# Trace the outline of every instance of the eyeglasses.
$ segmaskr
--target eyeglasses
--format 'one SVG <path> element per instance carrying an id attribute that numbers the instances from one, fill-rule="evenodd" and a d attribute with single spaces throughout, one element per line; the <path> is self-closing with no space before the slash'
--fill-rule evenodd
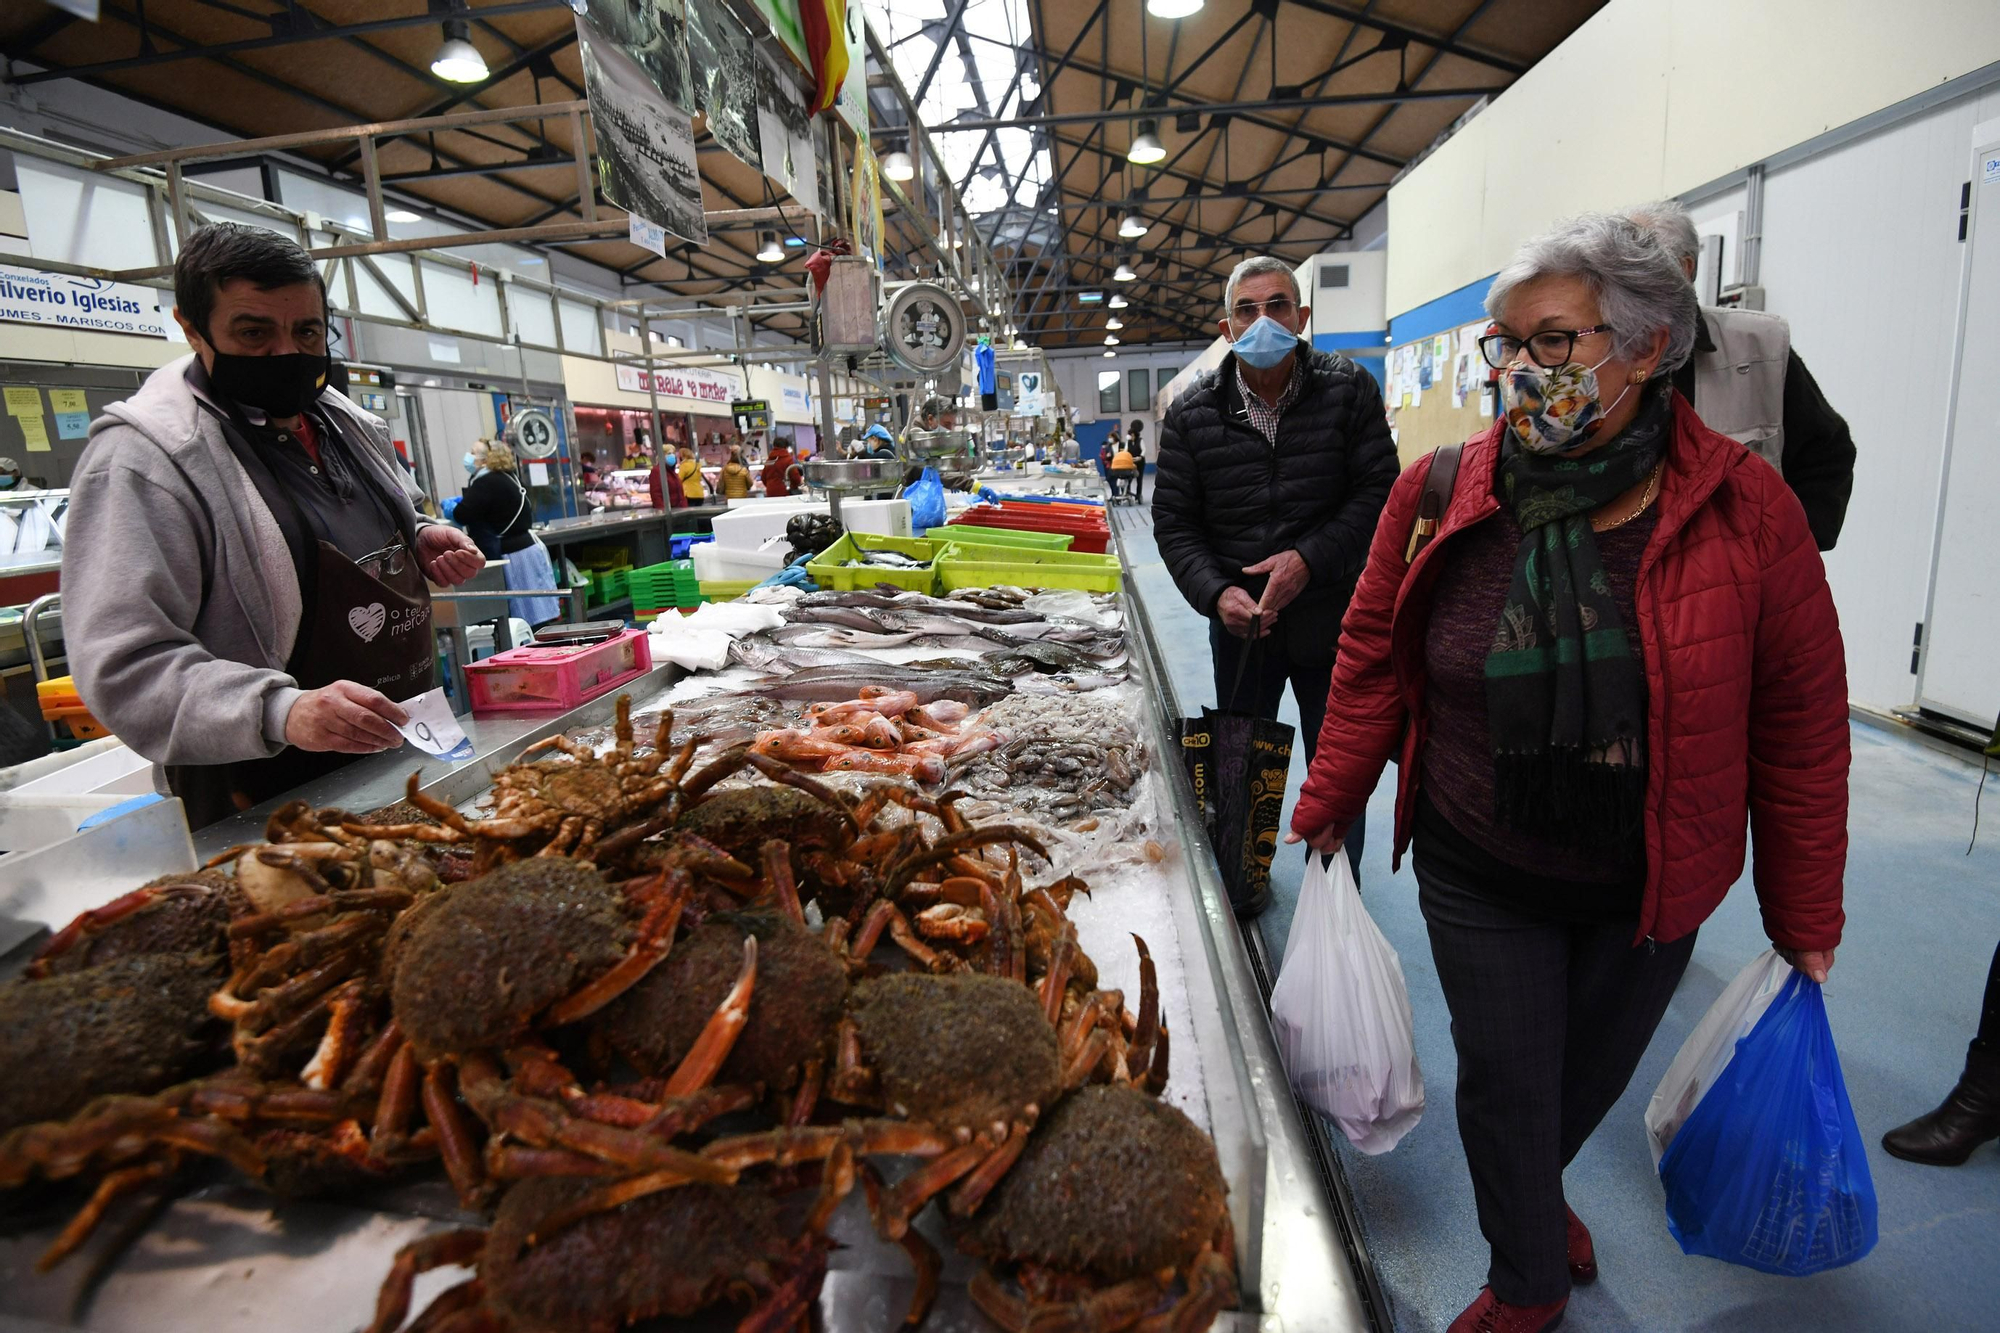
<path id="1" fill-rule="evenodd" d="M 406 564 L 407 549 L 403 543 L 398 542 L 359 558 L 355 563 L 363 574 L 371 578 L 380 579 L 385 573 L 392 577 L 402 573 Z"/>
<path id="2" fill-rule="evenodd" d="M 1231 316 L 1240 323 L 1252 322 L 1262 314 L 1281 321 L 1289 318 L 1298 307 L 1290 297 L 1277 297 L 1264 302 L 1244 301 L 1236 302 L 1231 308 Z"/>
<path id="3" fill-rule="evenodd" d="M 1612 332 L 1611 326 L 1601 324 L 1578 330 L 1545 330 L 1532 335 L 1525 341 L 1507 334 L 1491 333 L 1477 340 L 1479 349 L 1488 365 L 1496 369 L 1503 368 L 1513 361 L 1525 346 L 1532 361 L 1543 368 L 1554 369 L 1569 362 L 1577 339 L 1594 334 Z"/>

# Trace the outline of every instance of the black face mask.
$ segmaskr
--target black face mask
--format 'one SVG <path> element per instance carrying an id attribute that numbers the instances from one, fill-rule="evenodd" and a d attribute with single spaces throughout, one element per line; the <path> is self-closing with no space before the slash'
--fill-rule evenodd
<path id="1" fill-rule="evenodd" d="M 318 398 L 328 379 L 330 359 L 327 354 L 294 353 L 262 356 L 230 354 L 214 350 L 209 380 L 218 393 L 241 404 L 261 410 L 271 417 L 295 417 Z"/>

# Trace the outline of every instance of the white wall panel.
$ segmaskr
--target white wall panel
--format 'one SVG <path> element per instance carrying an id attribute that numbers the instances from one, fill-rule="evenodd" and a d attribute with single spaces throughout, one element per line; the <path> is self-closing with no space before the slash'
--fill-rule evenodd
<path id="1" fill-rule="evenodd" d="M 522 343 L 553 348 L 557 345 L 555 316 L 549 293 L 509 282 L 505 288 L 510 324 L 513 333 Z"/>
<path id="2" fill-rule="evenodd" d="M 16 153 L 15 166 L 33 255 L 39 258 L 110 269 L 148 267 L 164 262 L 156 253 L 144 186 Z"/>
<path id="3" fill-rule="evenodd" d="M 429 261 L 419 261 L 425 294 L 427 319 L 433 326 L 499 339 L 502 335 L 497 284 L 490 279 L 475 283 L 470 272 Z"/>
<path id="4" fill-rule="evenodd" d="M 1496 272 L 1519 242 L 1562 217 L 1691 190 L 2000 61 L 2000 5 L 1988 0 L 1904 0 L 1887 11 L 1875 0 L 1613 0 L 1390 191 L 1388 308 L 1392 317 Z"/>
<path id="5" fill-rule="evenodd" d="M 2000 90 L 1961 100 L 1768 176 L 1766 184 L 1762 279 L 1769 309 L 1791 321 L 1794 346 L 1835 408 L 1849 421 L 1859 454 L 1853 495 L 1842 537 L 1826 560 L 1846 638 L 1851 698 L 1878 708 L 1908 705 L 1916 695 L 1910 668 L 1912 628 L 1923 614 L 1941 465 L 1961 252 L 1957 236 L 1958 198 L 1967 173 L 1973 124 L 2000 115 Z"/>
<path id="6" fill-rule="evenodd" d="M 559 300 L 559 312 L 564 346 L 569 352 L 596 355 L 603 355 L 602 327 L 596 307 L 569 300 Z"/>

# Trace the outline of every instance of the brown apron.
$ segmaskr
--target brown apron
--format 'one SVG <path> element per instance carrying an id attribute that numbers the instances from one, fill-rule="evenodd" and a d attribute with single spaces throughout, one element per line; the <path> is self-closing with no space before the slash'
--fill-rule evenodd
<path id="1" fill-rule="evenodd" d="M 298 572 L 304 606 L 299 632 L 285 669 L 302 690 L 318 689 L 344 678 L 403 702 L 435 687 L 436 666 L 429 591 L 417 563 L 413 538 L 406 537 L 399 570 L 386 558 L 380 576 L 372 576 L 322 537 L 310 552 L 300 551 L 294 532 L 286 532 Z M 273 757 L 210 765 L 168 766 L 168 788 L 184 801 L 189 829 L 199 829 L 333 772 L 362 756 L 336 752 L 305 751 L 289 746 Z M 288 516 L 307 540 L 314 540 L 314 529 L 298 502 L 248 445 L 248 423 L 233 415 L 226 438 L 280 522 Z M 383 502 L 359 459 L 354 460 L 357 476 L 374 503 Z"/>

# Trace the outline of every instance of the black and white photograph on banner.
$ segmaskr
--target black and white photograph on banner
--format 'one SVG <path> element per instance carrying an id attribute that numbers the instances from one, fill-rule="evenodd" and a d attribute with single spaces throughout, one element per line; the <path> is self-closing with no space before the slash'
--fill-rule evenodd
<path id="1" fill-rule="evenodd" d="M 685 0 L 588 0 L 580 8 L 572 4 L 606 40 L 616 43 L 646 73 L 670 103 L 691 113 L 696 109 L 696 93 L 690 78 L 688 22 Z"/>
<path id="2" fill-rule="evenodd" d="M 689 109 L 705 112 L 709 132 L 719 144 L 747 165 L 762 168 L 757 112 L 757 56 L 749 33 L 720 0 L 688 0 L 689 59 L 695 102 Z"/>
<path id="3" fill-rule="evenodd" d="M 758 56 L 758 126 L 763 172 L 773 183 L 817 216 L 822 211 L 819 166 L 804 97 L 792 76 L 769 55 Z"/>
<path id="4" fill-rule="evenodd" d="M 688 241 L 703 245 L 708 237 L 690 115 L 664 98 L 647 73 L 614 42 L 606 39 L 582 16 L 577 17 L 578 39 L 595 133 L 599 181 L 607 200 Z"/>

